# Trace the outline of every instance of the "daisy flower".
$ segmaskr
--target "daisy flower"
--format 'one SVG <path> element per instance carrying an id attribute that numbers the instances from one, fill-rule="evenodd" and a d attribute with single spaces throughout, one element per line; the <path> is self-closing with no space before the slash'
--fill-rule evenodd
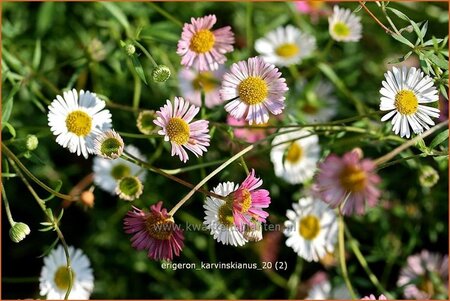
<path id="1" fill-rule="evenodd" d="M 245 225 L 253 226 L 253 221 L 265 222 L 269 214 L 262 209 L 269 207 L 270 201 L 269 191 L 262 189 L 257 189 L 262 185 L 263 181 L 259 178 L 255 177 L 255 172 L 252 168 L 251 172 L 233 194 L 230 194 L 230 199 L 232 202 L 232 212 L 234 219 L 236 225 L 240 231 L 244 230 Z"/>
<path id="2" fill-rule="evenodd" d="M 323 81 L 319 81 L 311 90 L 307 90 L 304 94 L 306 97 L 299 102 L 301 112 L 304 118 L 307 123 L 323 123 L 329 121 L 336 114 L 337 108 L 337 100 L 333 92 L 334 92 L 333 86 L 329 82 Z M 299 85 L 302 90 L 305 88 L 305 83 L 300 81 Z"/>
<path id="3" fill-rule="evenodd" d="M 114 195 L 117 183 L 120 179 L 124 177 L 137 175 L 138 178 L 144 183 L 147 171 L 132 163 L 121 158 L 114 160 L 105 159 L 100 157 L 95 157 L 93 160 L 94 184 L 95 184 L 102 189 L 107 192 Z M 135 146 L 131 145 L 126 145 L 125 151 L 142 160 L 146 159 Z"/>
<path id="4" fill-rule="evenodd" d="M 285 228 L 283 233 L 287 236 L 286 245 L 290 247 L 301 257 L 308 261 L 318 261 L 329 252 L 333 252 L 337 237 L 337 233 L 338 227 L 335 212 L 319 199 L 311 197 L 300 198 L 298 203 L 293 204 L 293 210 L 288 209 L 286 215 L 288 219 L 284 224 Z"/>
<path id="5" fill-rule="evenodd" d="M 120 157 L 123 153 L 124 148 L 124 144 L 123 140 L 119 134 L 113 130 L 108 130 L 96 136 L 94 142 L 95 154 L 103 158 L 110 159 L 116 159 Z"/>
<path id="6" fill-rule="evenodd" d="M 206 147 L 209 146 L 210 137 L 208 133 L 208 121 L 204 120 L 199 120 L 191 123 L 192 120 L 199 111 L 199 108 L 186 102 L 182 97 L 175 97 L 174 104 L 167 99 L 167 104 L 160 108 L 160 110 L 156 112 L 157 118 L 154 122 L 156 125 L 162 127 L 162 130 L 158 130 L 158 134 L 163 135 L 165 141 L 170 141 L 172 146 L 171 156 L 178 155 L 181 161 L 186 162 L 189 158 L 185 148 L 194 153 L 197 157 L 203 155 L 203 152 L 207 151 Z"/>
<path id="7" fill-rule="evenodd" d="M 219 64 L 223 64 L 227 60 L 224 54 L 233 51 L 234 35 L 230 26 L 223 27 L 212 31 L 211 29 L 217 20 L 215 15 L 210 15 L 196 19 L 191 17 L 191 24 L 185 23 L 181 37 L 178 43 L 177 53 L 182 57 L 181 64 L 187 67 L 192 67 L 199 71 L 217 70 L 219 68 Z"/>
<path id="8" fill-rule="evenodd" d="M 344 202 L 341 213 L 345 215 L 358 214 L 363 214 L 366 209 L 366 202 L 369 207 L 373 207 L 377 204 L 380 193 L 376 186 L 380 182 L 380 178 L 375 172 L 375 166 L 374 162 L 368 159 L 362 159 L 361 151 L 356 150 L 343 154 L 342 158 L 334 154 L 329 155 L 324 162 L 319 164 L 319 170 L 315 180 L 314 191 L 323 201 L 327 203 L 334 209 Z"/>
<path id="9" fill-rule="evenodd" d="M 437 90 L 433 84 L 433 80 L 428 76 L 424 76 L 424 73 L 414 67 L 408 68 L 404 67 L 400 68 L 393 67 L 392 71 L 389 71 L 384 74 L 386 80 L 382 82 L 382 87 L 380 90 L 381 97 L 380 110 L 390 112 L 382 117 L 381 121 L 385 121 L 393 117 L 392 121 L 393 131 L 403 137 L 409 138 L 411 133 L 410 127 L 415 134 L 422 133 L 424 129 L 428 129 L 436 123 L 429 117 L 439 118 L 439 109 L 425 105 L 428 103 L 437 102 L 439 98 Z"/>
<path id="10" fill-rule="evenodd" d="M 58 245 L 58 247 L 50 252 L 51 253 L 44 258 L 44 264 L 42 268 L 39 280 L 40 294 L 42 296 L 46 296 L 47 299 L 64 299 L 66 293 L 70 283 L 70 277 L 67 265 L 64 249 L 62 245 Z M 68 250 L 71 261 L 72 281 L 72 288 L 68 298 L 74 300 L 88 300 L 94 288 L 94 279 L 93 272 L 90 266 L 90 262 L 87 256 L 79 249 L 69 246 Z"/>
<path id="11" fill-rule="evenodd" d="M 361 24 L 360 17 L 353 14 L 350 9 L 340 8 L 337 6 L 333 6 L 333 14 L 329 18 L 329 32 L 332 38 L 337 41 L 350 42 L 355 42 L 361 39 L 362 26 Z"/>
<path id="12" fill-rule="evenodd" d="M 220 83 L 224 73 L 224 68 L 220 68 L 213 72 L 209 71 L 197 72 L 190 69 L 182 69 L 179 73 L 179 89 L 188 101 L 196 106 L 201 107 L 201 92 L 204 91 L 205 95 L 205 105 L 209 108 L 222 104 L 222 100 L 219 93 Z"/>
<path id="13" fill-rule="evenodd" d="M 378 299 L 372 294 L 370 296 L 366 296 L 361 299 L 362 300 L 387 300 L 387 298 L 382 294 L 380 295 Z"/>
<path id="14" fill-rule="evenodd" d="M 212 197 L 207 197 L 204 207 L 205 211 L 205 219 L 203 223 L 211 232 L 211 234 L 217 241 L 227 245 L 229 244 L 233 246 L 243 246 L 247 241 L 235 225 L 232 211 L 232 207 L 223 200 Z M 232 182 L 228 182 L 220 184 L 213 189 L 214 193 L 224 196 L 227 196 L 235 191 L 239 187 Z"/>
<path id="15" fill-rule="evenodd" d="M 316 41 L 314 37 L 308 34 L 302 32 L 298 29 L 291 25 L 284 27 L 279 27 L 269 33 L 264 37 L 255 41 L 255 50 L 260 53 L 265 62 L 282 67 L 300 63 L 302 59 L 311 55 L 316 48 Z"/>
<path id="16" fill-rule="evenodd" d="M 222 83 L 222 89 L 220 90 L 221 98 L 225 101 L 230 101 L 225 106 L 225 110 L 238 120 L 244 117 L 250 124 L 257 123 L 255 124 L 267 123 L 269 116 L 269 111 L 275 115 L 281 114 L 285 106 L 285 93 L 288 89 L 284 78 L 281 78 L 281 73 L 274 65 L 264 62 L 262 58 L 258 57 L 248 58 L 248 61 L 241 61 L 232 65 L 230 72 L 225 74 Z"/>
<path id="17" fill-rule="evenodd" d="M 283 128 L 278 132 L 283 134 L 277 135 L 272 142 L 272 147 L 270 155 L 271 160 L 274 165 L 275 174 L 291 184 L 303 183 L 313 177 L 320 154 L 319 137 L 306 130 L 302 129 L 296 130 L 292 128 Z"/>
<path id="18" fill-rule="evenodd" d="M 399 278 L 396 286 L 403 287 L 404 296 L 408 299 L 448 299 L 448 255 L 444 256 L 424 250 L 420 253 L 407 257 L 407 265 L 401 269 Z"/>
<path id="19" fill-rule="evenodd" d="M 77 153 L 78 157 L 82 154 L 86 159 L 91 154 L 96 153 L 93 144 L 95 136 L 111 127 L 111 115 L 109 110 L 105 110 L 105 102 L 99 99 L 95 93 L 81 90 L 78 93 L 74 88 L 73 90 L 64 92 L 62 97 L 58 94 L 49 106 L 48 123 L 54 135 L 57 136 L 56 142 L 62 146 L 69 149 L 70 153 Z"/>
<path id="20" fill-rule="evenodd" d="M 131 241 L 134 248 L 138 250 L 146 250 L 148 257 L 157 260 L 172 260 L 174 255 L 179 256 L 184 244 L 183 242 L 184 238 L 183 231 L 174 222 L 173 217 L 169 216 L 167 210 L 162 207 L 162 202 L 158 202 L 157 204 L 150 207 L 151 212 L 146 212 L 133 206 L 133 210 L 129 211 L 124 219 L 124 229 L 126 233 L 133 234 Z"/>

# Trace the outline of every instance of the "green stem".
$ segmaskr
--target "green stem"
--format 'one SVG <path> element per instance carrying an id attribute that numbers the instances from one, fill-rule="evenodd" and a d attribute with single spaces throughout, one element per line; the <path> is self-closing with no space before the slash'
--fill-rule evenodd
<path id="1" fill-rule="evenodd" d="M 148 170 L 159 174 L 189 188 L 194 188 L 196 187 L 192 184 L 172 175 L 166 173 L 162 170 L 156 167 L 152 166 L 146 162 L 136 157 L 129 153 L 125 152 L 124 153 L 121 157 L 121 158 L 137 165 Z M 214 193 L 203 189 L 196 189 L 200 192 L 209 196 L 220 199 L 224 199 L 224 197 L 220 195 Z"/>
<path id="2" fill-rule="evenodd" d="M 7 155 L 8 158 L 12 159 L 23 172 L 29 177 L 37 184 L 47 191 L 60 198 L 66 200 L 71 201 L 75 201 L 74 197 L 69 195 L 62 194 L 52 189 L 42 182 L 29 171 L 14 154 L 10 151 L 8 147 L 2 143 L 2 148 L 3 152 Z"/>
<path id="3" fill-rule="evenodd" d="M 201 181 L 182 199 L 175 205 L 169 213 L 170 216 L 173 216 L 180 207 L 198 190 L 213 177 L 218 173 L 228 166 L 230 164 L 242 156 L 246 153 L 253 149 L 253 145 L 250 145 L 232 157 L 222 164 Z"/>
<path id="4" fill-rule="evenodd" d="M 301 257 L 297 256 L 296 266 L 294 271 L 291 275 L 287 283 L 287 286 L 289 290 L 289 299 L 296 299 L 298 285 L 300 282 L 300 277 L 302 269 L 303 263 L 303 261 Z"/>
<path id="5" fill-rule="evenodd" d="M 206 167 L 217 165 L 222 163 L 226 161 L 227 160 L 221 159 L 223 160 L 217 160 L 215 161 L 198 164 L 181 168 L 173 169 L 162 169 L 160 170 L 164 172 L 167 174 L 173 175 L 189 171 L 200 169 Z"/>
<path id="6" fill-rule="evenodd" d="M 146 2 L 159 13 L 178 26 L 182 27 L 183 25 L 183 23 L 174 17 L 169 13 L 165 10 L 163 9 L 159 6 L 154 3 L 150 2 Z"/>
<path id="7" fill-rule="evenodd" d="M 294 79 L 297 80 L 300 78 L 300 74 L 299 74 L 298 70 L 295 65 L 291 65 L 288 67 L 289 71 Z"/>
<path id="8" fill-rule="evenodd" d="M 244 168 L 244 170 L 248 176 L 250 174 L 249 170 L 243 157 L 240 158 L 240 159 L 242 167 Z"/>
<path id="9" fill-rule="evenodd" d="M 149 134 L 151 135 L 140 134 L 124 132 L 118 132 L 121 136 L 131 138 L 144 139 L 153 138 L 157 138 L 161 137 L 162 139 L 162 136 L 158 134 Z"/>
<path id="10" fill-rule="evenodd" d="M 12 228 L 16 223 L 13 219 L 12 214 L 10 210 L 9 202 L 7 198 L 3 183 L 2 181 L 1 183 L 2 195 L 4 203 L 6 214 L 9 222 Z"/>
<path id="11" fill-rule="evenodd" d="M 393 299 L 393 296 L 390 295 L 379 282 L 378 279 L 373 273 L 368 265 L 367 261 L 365 259 L 360 250 L 357 242 L 352 236 L 349 230 L 345 227 L 345 233 L 347 236 L 349 240 L 348 241 L 353 252 L 357 258 L 359 262 L 367 274 L 370 280 L 378 290 L 384 294 L 388 299 Z"/>
<path id="12" fill-rule="evenodd" d="M 7 283 L 38 283 L 39 281 L 39 277 L 5 277 L 3 276 L 1 280 L 2 282 Z"/>
<path id="13" fill-rule="evenodd" d="M 404 143 L 390 152 L 385 155 L 382 156 L 375 160 L 374 161 L 375 165 L 380 165 L 389 161 L 404 150 L 414 145 L 420 140 L 430 135 L 439 129 L 448 124 L 447 121 L 444 121 L 429 129 L 423 133 L 408 141 Z"/>
<path id="14" fill-rule="evenodd" d="M 137 41 L 134 41 L 134 42 L 142 51 L 148 58 L 154 66 L 154 67 L 158 67 L 158 65 L 152 56 L 146 49 L 144 46 Z"/>
<path id="15" fill-rule="evenodd" d="M 288 281 L 278 274 L 278 273 L 271 269 L 267 270 L 265 270 L 265 273 L 272 282 L 282 288 L 286 289 L 287 287 Z"/>
<path id="16" fill-rule="evenodd" d="M 350 294 L 352 298 L 353 299 L 357 299 L 356 295 L 350 281 L 348 274 L 345 255 L 344 228 L 345 226 L 343 216 L 339 210 L 338 224 L 339 222 L 338 236 L 339 252 L 339 256 L 342 274 L 345 283 Z"/>

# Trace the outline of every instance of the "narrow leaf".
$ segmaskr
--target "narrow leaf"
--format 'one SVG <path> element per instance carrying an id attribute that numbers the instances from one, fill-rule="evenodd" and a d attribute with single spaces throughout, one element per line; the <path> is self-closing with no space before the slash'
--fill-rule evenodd
<path id="1" fill-rule="evenodd" d="M 147 85 L 148 85 L 143 68 L 140 62 L 137 58 L 138 57 L 132 56 L 132 61 L 136 72 L 143 82 Z"/>
<path id="2" fill-rule="evenodd" d="M 117 6 L 115 3 L 107 2 L 100 2 L 100 4 L 104 6 L 117 20 L 123 27 L 127 33 L 129 30 L 130 26 L 126 16 L 125 15 Z"/>
<path id="3" fill-rule="evenodd" d="M 441 144 L 445 141 L 448 140 L 449 136 L 449 130 L 447 129 L 439 134 L 434 138 L 430 144 L 429 148 L 433 149 L 437 146 Z"/>
<path id="4" fill-rule="evenodd" d="M 412 48 L 415 46 L 411 43 L 411 42 L 401 35 L 400 35 L 393 33 L 392 36 L 393 38 L 406 45 Z"/>
<path id="5" fill-rule="evenodd" d="M 34 70 L 37 70 L 40 64 L 41 58 L 41 40 L 37 38 L 36 43 L 33 57 L 32 66 Z"/>

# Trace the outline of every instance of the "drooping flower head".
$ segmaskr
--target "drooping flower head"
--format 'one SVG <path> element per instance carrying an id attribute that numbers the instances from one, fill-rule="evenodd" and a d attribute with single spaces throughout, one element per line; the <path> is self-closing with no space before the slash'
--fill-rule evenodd
<path id="1" fill-rule="evenodd" d="M 433 83 L 433 79 L 414 67 L 408 68 L 404 67 L 400 68 L 393 67 L 392 71 L 387 71 L 384 75 L 386 80 L 382 82 L 383 87 L 380 90 L 381 97 L 380 110 L 389 112 L 382 117 L 381 121 L 385 121 L 392 118 L 393 131 L 401 136 L 409 138 L 411 133 L 410 127 L 415 134 L 422 133 L 424 129 L 428 129 L 436 123 L 429 117 L 439 118 L 439 108 L 427 106 L 426 104 L 439 101 L 438 92 Z"/>
<path id="2" fill-rule="evenodd" d="M 181 64 L 187 67 L 192 67 L 199 71 L 217 70 L 220 64 L 225 63 L 226 59 L 225 54 L 233 51 L 234 38 L 234 34 L 231 30 L 230 26 L 223 27 L 215 30 L 211 30 L 217 20 L 215 15 L 209 15 L 201 18 L 191 18 L 191 24 L 185 23 L 181 37 L 178 43 L 177 53 L 182 57 Z"/>
<path id="3" fill-rule="evenodd" d="M 279 131 L 284 133 L 276 136 L 272 142 L 272 147 L 270 155 L 271 160 L 274 165 L 275 175 L 282 178 L 290 184 L 296 184 L 305 182 L 313 177 L 320 154 L 319 137 L 304 129 L 295 130 L 291 128 L 284 128 Z"/>
<path id="4" fill-rule="evenodd" d="M 138 250 L 146 250 L 148 257 L 157 260 L 172 260 L 174 255 L 179 256 L 184 244 L 183 242 L 184 238 L 183 231 L 175 224 L 173 218 L 168 213 L 166 209 L 162 207 L 162 202 L 158 202 L 157 204 L 150 207 L 150 212 L 146 212 L 133 206 L 133 210 L 129 211 L 124 219 L 124 229 L 126 233 L 133 234 L 131 241 L 134 248 Z"/>
<path id="5" fill-rule="evenodd" d="M 95 153 L 94 144 L 94 137 L 111 127 L 111 115 L 109 110 L 105 110 L 105 102 L 99 99 L 95 93 L 81 90 L 78 92 L 74 88 L 73 90 L 64 92 L 62 97 L 58 94 L 49 106 L 48 123 L 54 135 L 57 136 L 56 142 L 62 146 L 69 149 L 70 153 L 77 153 L 78 157 L 82 154 L 86 159 L 91 154 Z"/>
<path id="6" fill-rule="evenodd" d="M 220 68 L 217 70 L 212 72 L 212 71 L 197 72 L 190 69 L 181 69 L 179 73 L 179 86 L 180 90 L 187 100 L 188 101 L 196 106 L 201 107 L 201 95 L 202 89 L 205 94 L 205 104 L 208 109 L 223 103 L 219 93 L 220 83 L 224 73 L 224 68 Z"/>
<path id="7" fill-rule="evenodd" d="M 232 207 L 223 200 L 213 197 L 207 197 L 206 201 L 204 205 L 205 213 L 204 225 L 209 229 L 211 234 L 217 241 L 227 245 L 229 244 L 233 246 L 243 246 L 247 241 L 242 232 L 236 227 L 233 216 Z M 222 196 L 226 196 L 234 192 L 238 188 L 237 185 L 232 182 L 219 183 L 220 184 L 214 188 L 213 192 Z"/>
<path id="8" fill-rule="evenodd" d="M 225 110 L 237 119 L 245 118 L 250 124 L 256 123 L 257 124 L 267 123 L 269 118 L 269 112 L 275 115 L 281 114 L 285 106 L 284 102 L 285 98 L 284 94 L 288 89 L 284 78 L 281 78 L 281 73 L 274 65 L 264 62 L 262 58 L 258 57 L 248 58 L 248 61 L 241 61 L 232 65 L 230 72 L 225 74 L 223 79 L 222 88 L 220 91 L 221 96 L 224 101 L 229 101 L 225 106 Z"/>
<path id="9" fill-rule="evenodd" d="M 430 252 L 424 249 L 421 253 L 412 255 L 407 258 L 407 265 L 401 269 L 399 278 L 397 282 L 397 286 L 402 287 L 404 295 L 407 299 L 444 299 L 448 298 L 448 255 L 443 256 L 440 254 Z"/>
<path id="10" fill-rule="evenodd" d="M 167 100 L 167 103 L 156 112 L 157 118 L 154 123 L 162 128 L 162 130 L 158 131 L 158 134 L 163 135 L 165 141 L 170 141 L 172 148 L 171 156 L 178 155 L 181 161 L 186 162 L 189 158 L 185 149 L 187 149 L 194 153 L 197 157 L 203 155 L 203 152 L 207 151 L 206 147 L 209 146 L 210 137 L 208 133 L 208 121 L 202 120 L 191 122 L 195 116 L 199 111 L 198 107 L 191 105 L 181 97 L 175 97 L 174 102 Z"/>
<path id="11" fill-rule="evenodd" d="M 337 41 L 348 42 L 355 42 L 361 40 L 362 27 L 360 17 L 355 15 L 350 9 L 340 8 L 337 6 L 333 6 L 333 14 L 329 18 L 329 32 L 332 38 Z"/>
<path id="12" fill-rule="evenodd" d="M 67 268 L 66 256 L 62 245 L 58 245 L 58 247 L 52 250 L 44 259 L 44 264 L 42 268 L 39 280 L 40 296 L 46 296 L 47 299 L 60 300 L 64 299 L 66 293 L 70 283 L 70 276 L 69 271 Z M 88 257 L 84 254 L 82 250 L 69 246 L 69 254 L 71 261 L 72 284 L 72 288 L 68 299 L 75 300 L 88 300 L 94 288 L 94 278 Z"/>
<path id="13" fill-rule="evenodd" d="M 94 142 L 95 154 L 103 158 L 110 159 L 116 159 L 120 157 L 123 153 L 124 148 L 124 144 L 123 140 L 119 134 L 113 130 L 108 130 L 96 136 Z"/>
<path id="14" fill-rule="evenodd" d="M 319 170 L 315 180 L 314 191 L 323 201 L 329 204 L 332 208 L 336 208 L 344 202 L 341 213 L 345 215 L 358 214 L 363 214 L 366 209 L 366 202 L 369 207 L 373 207 L 377 204 L 380 193 L 376 186 L 380 181 L 380 177 L 374 172 L 375 166 L 374 162 L 369 159 L 362 159 L 360 151 L 354 150 L 343 155 L 342 158 L 334 154 L 329 155 L 324 162 L 319 164 Z"/>
<path id="15" fill-rule="evenodd" d="M 288 219 L 285 223 L 284 233 L 288 238 L 285 244 L 290 247 L 301 257 L 308 261 L 318 261 L 329 252 L 333 252 L 337 236 L 337 224 L 335 212 L 319 199 L 310 197 L 300 198 L 298 203 L 293 204 L 293 210 L 288 209 L 286 215 Z"/>
<path id="16" fill-rule="evenodd" d="M 93 161 L 94 183 L 102 189 L 110 194 L 114 194 L 117 186 L 117 182 L 124 177 L 133 176 L 137 176 L 141 182 L 145 181 L 146 173 L 146 170 L 132 163 L 121 158 L 114 160 L 105 159 L 100 157 L 95 157 Z M 145 160 L 145 156 L 142 155 L 138 148 L 132 145 L 127 145 L 124 150 L 140 160 Z"/>
<path id="17" fill-rule="evenodd" d="M 232 212 L 235 224 L 241 232 L 244 231 L 244 225 L 253 226 L 253 220 L 261 222 L 265 222 L 269 214 L 262 209 L 267 208 L 270 203 L 269 191 L 262 189 L 257 189 L 262 185 L 263 181 L 259 178 L 255 177 L 255 171 L 252 169 L 250 173 L 234 193 L 229 195 L 229 199 L 232 205 Z"/>
<path id="18" fill-rule="evenodd" d="M 264 37 L 255 41 L 255 48 L 258 53 L 260 53 L 264 61 L 271 64 L 282 67 L 300 63 L 302 59 L 311 55 L 316 48 L 316 41 L 314 37 L 306 33 L 301 32 L 300 30 L 291 25 L 284 27 L 279 27 L 269 33 Z"/>

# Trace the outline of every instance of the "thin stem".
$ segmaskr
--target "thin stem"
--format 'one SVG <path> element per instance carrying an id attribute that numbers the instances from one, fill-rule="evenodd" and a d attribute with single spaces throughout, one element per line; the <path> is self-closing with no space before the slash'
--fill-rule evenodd
<path id="1" fill-rule="evenodd" d="M 303 259 L 299 256 L 298 255 L 294 272 L 291 275 L 287 283 L 287 286 L 289 290 L 289 299 L 296 299 L 298 285 L 300 281 L 300 277 L 302 269 L 303 263 Z"/>
<path id="2" fill-rule="evenodd" d="M 244 170 L 248 176 L 250 174 L 249 170 L 245 161 L 243 157 L 240 158 L 240 159 L 242 167 L 244 168 Z"/>
<path id="3" fill-rule="evenodd" d="M 280 275 L 278 273 L 271 269 L 267 269 L 269 270 L 265 270 L 265 273 L 272 282 L 282 288 L 287 288 L 287 280 Z"/>
<path id="4" fill-rule="evenodd" d="M 342 273 L 345 283 L 350 294 L 352 298 L 353 299 L 357 299 L 349 278 L 346 263 L 345 253 L 344 236 L 344 228 L 345 226 L 343 216 L 339 210 L 338 224 L 339 222 L 338 236 L 339 252 L 339 256 Z"/>
<path id="5" fill-rule="evenodd" d="M 127 152 L 123 152 L 125 153 L 121 156 L 121 158 L 133 163 L 143 168 L 147 169 L 151 171 L 159 174 L 189 188 L 194 188 L 196 187 L 192 184 L 181 179 L 170 174 L 165 173 L 164 171 L 156 167 L 152 166 L 146 162 L 138 158 Z M 224 197 L 220 195 L 214 193 L 203 189 L 196 189 L 200 192 L 209 196 L 220 199 L 224 199 Z"/>
<path id="6" fill-rule="evenodd" d="M 375 160 L 374 161 L 375 165 L 380 165 L 389 161 L 404 150 L 414 145 L 420 140 L 430 135 L 447 124 L 447 121 L 444 121 L 429 129 L 420 135 L 419 135 L 396 148 L 390 152 L 385 155 L 382 156 Z"/>
<path id="7" fill-rule="evenodd" d="M 2 181 L 1 183 L 2 195 L 4 203 L 6 214 L 9 222 L 12 228 L 16 223 L 13 219 L 12 214 L 10 210 L 9 202 L 7 198 L 3 183 Z"/>
<path id="8" fill-rule="evenodd" d="M 252 54 L 253 44 L 253 28 L 252 24 L 253 10 L 253 3 L 250 1 L 246 3 L 246 43 L 249 50 L 249 56 L 253 55 Z"/>
<path id="9" fill-rule="evenodd" d="M 382 164 L 377 167 L 377 171 L 399 163 L 407 161 L 413 159 L 417 158 L 430 157 L 435 157 L 444 156 L 444 154 L 428 154 L 420 153 L 422 154 L 413 155 L 399 159 L 385 163 Z M 449 155 L 447 154 L 446 154 L 447 156 Z"/>
<path id="10" fill-rule="evenodd" d="M 60 198 L 66 200 L 72 201 L 76 201 L 77 199 L 72 196 L 68 195 L 62 194 L 52 189 L 42 182 L 29 171 L 14 154 L 10 151 L 8 147 L 2 143 L 2 149 L 5 154 L 16 163 L 19 168 L 29 177 L 37 184 L 47 191 Z"/>
<path id="11" fill-rule="evenodd" d="M 381 292 L 389 299 L 393 299 L 393 296 L 390 295 L 379 282 L 378 279 L 373 273 L 368 265 L 367 261 L 365 259 L 360 250 L 357 242 L 352 236 L 349 230 L 345 226 L 345 233 L 349 239 L 349 243 L 352 250 L 361 265 L 367 274 L 369 278 L 376 288 Z"/>
<path id="12" fill-rule="evenodd" d="M 165 172 L 165 173 L 173 175 L 185 172 L 203 168 L 220 164 L 226 161 L 227 160 L 221 159 L 223 160 L 218 160 L 210 162 L 207 162 L 191 166 L 183 167 L 184 168 L 170 169 L 161 169 L 161 171 Z"/>
<path id="13" fill-rule="evenodd" d="M 142 51 L 149 59 L 154 66 L 154 67 L 158 67 L 158 65 L 154 59 L 151 55 L 145 48 L 144 46 L 137 41 L 134 41 L 134 42 Z"/>
<path id="14" fill-rule="evenodd" d="M 390 29 L 385 26 L 369 9 L 365 6 L 364 1 L 358 0 L 359 3 L 366 11 L 371 17 L 371 18 L 375 20 L 375 22 L 381 26 L 386 32 L 387 33 L 392 35 L 393 33 Z"/>
<path id="15" fill-rule="evenodd" d="M 175 205 L 169 213 L 170 216 L 173 216 L 178 209 L 201 187 L 213 177 L 218 173 L 228 166 L 230 164 L 251 150 L 255 146 L 251 145 L 246 148 L 235 155 L 222 164 L 216 169 L 196 185 L 186 196 Z"/>
<path id="16" fill-rule="evenodd" d="M 181 27 L 183 26 L 183 23 L 174 17 L 169 13 L 165 10 L 160 7 L 154 3 L 150 2 L 146 2 L 159 13 L 175 24 Z"/>
<path id="17" fill-rule="evenodd" d="M 158 134 L 148 134 L 150 135 L 142 134 L 131 133 L 125 132 L 120 132 L 122 131 L 118 132 L 121 136 L 130 138 L 143 139 L 153 138 L 157 138 L 161 137 L 162 139 L 162 136 Z"/>

